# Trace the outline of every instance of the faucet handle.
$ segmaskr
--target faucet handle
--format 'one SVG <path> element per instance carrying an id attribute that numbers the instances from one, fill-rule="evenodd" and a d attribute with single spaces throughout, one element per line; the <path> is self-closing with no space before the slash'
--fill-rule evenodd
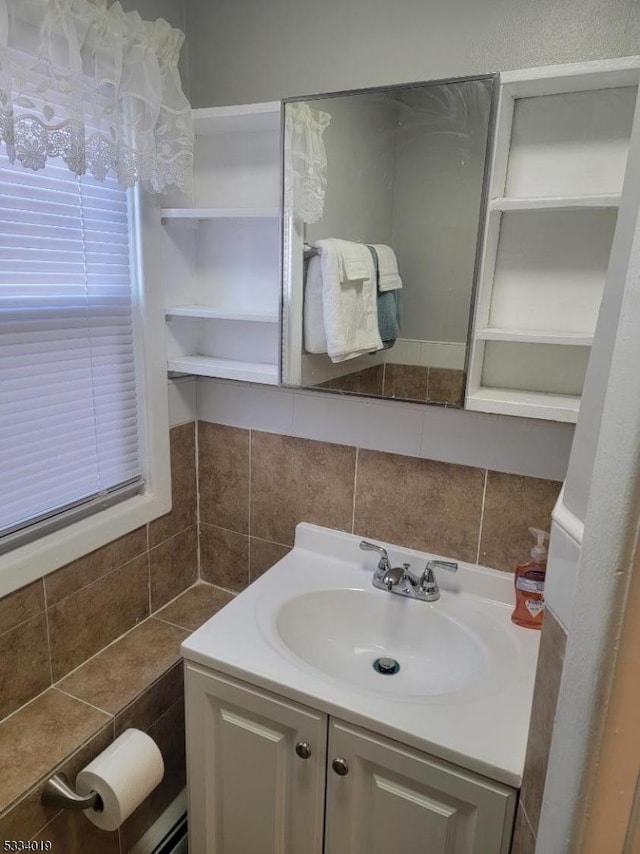
<path id="1" fill-rule="evenodd" d="M 458 569 L 458 563 L 439 560 L 429 560 L 427 563 L 420 580 L 420 588 L 428 593 L 433 594 L 434 598 L 439 598 L 439 592 L 437 582 L 434 571 L 436 569 L 442 569 L 455 573 Z"/>
<path id="2" fill-rule="evenodd" d="M 451 572 L 458 572 L 458 563 L 454 562 L 439 560 L 431 560 L 427 562 L 427 568 L 432 570 L 437 569 L 442 569 Z"/>
<path id="3" fill-rule="evenodd" d="M 381 571 L 388 571 L 392 567 L 386 549 L 373 543 L 362 540 L 359 546 L 362 550 L 376 551 L 381 557 L 377 568 Z"/>

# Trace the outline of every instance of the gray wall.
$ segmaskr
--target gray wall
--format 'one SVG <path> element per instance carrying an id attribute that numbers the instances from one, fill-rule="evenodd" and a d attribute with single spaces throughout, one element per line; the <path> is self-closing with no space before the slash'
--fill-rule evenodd
<path id="1" fill-rule="evenodd" d="M 198 107 L 263 101 L 351 88 L 482 73 L 547 64 L 629 55 L 640 52 L 640 3 L 636 0 L 392 0 L 186 0 L 193 106 Z"/>
<path id="2" fill-rule="evenodd" d="M 306 225 L 305 238 L 312 243 L 321 238 L 335 237 L 356 242 L 390 244 L 392 239 L 392 197 L 395 141 L 395 106 L 383 100 L 370 96 L 324 99 L 310 102 L 313 109 L 328 112 L 332 119 L 323 136 L 328 160 L 328 179 L 323 218 L 319 223 Z"/>
<path id="3" fill-rule="evenodd" d="M 406 286 L 402 295 L 402 338 L 466 343 L 468 328 L 484 170 L 492 85 L 489 80 L 410 89 L 404 99 L 411 112 L 402 110 L 397 134 L 392 244 L 400 262 L 400 271 Z"/>

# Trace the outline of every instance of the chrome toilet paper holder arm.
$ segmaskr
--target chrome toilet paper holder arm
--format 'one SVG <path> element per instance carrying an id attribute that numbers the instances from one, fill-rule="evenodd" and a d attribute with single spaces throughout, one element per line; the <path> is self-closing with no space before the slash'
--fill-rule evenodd
<path id="1" fill-rule="evenodd" d="M 86 795 L 79 795 L 71 785 L 67 776 L 63 772 L 54 775 L 46 782 L 41 795 L 41 805 L 72 810 L 80 810 L 93 809 L 101 812 L 103 808 L 103 802 L 98 792 L 93 791 Z"/>

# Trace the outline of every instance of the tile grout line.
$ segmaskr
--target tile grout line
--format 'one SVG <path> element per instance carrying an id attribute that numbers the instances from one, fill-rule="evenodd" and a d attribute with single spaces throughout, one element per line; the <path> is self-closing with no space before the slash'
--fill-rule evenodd
<path id="1" fill-rule="evenodd" d="M 0 633 L 0 638 L 1 638 L 11 633 L 24 626 L 28 623 L 40 617 L 47 611 L 46 607 L 43 607 L 43 609 L 22 620 L 5 631 Z M 7 594 L 7 598 L 11 596 L 13 594 Z"/>
<path id="2" fill-rule="evenodd" d="M 527 813 L 523 803 L 521 799 L 519 799 L 519 807 L 521 808 L 524 818 L 529 829 L 535 841 L 537 841 L 537 834 L 534 830 L 530 819 Z"/>
<path id="3" fill-rule="evenodd" d="M 202 579 L 201 564 L 200 521 L 201 523 L 200 512 L 200 481 L 199 458 L 199 422 L 197 418 L 194 421 L 195 451 L 195 457 L 194 462 L 196 485 L 196 520 L 197 552 L 197 562 L 198 578 Z M 197 411 L 197 397 L 196 399 L 196 413 Z M 196 396 L 197 394 L 197 382 L 196 384 Z"/>
<path id="4" fill-rule="evenodd" d="M 30 842 L 34 840 L 36 836 L 40 834 L 55 821 L 57 820 L 59 816 L 63 813 L 63 810 L 61 809 L 49 820 L 32 835 L 29 840 Z"/>
<path id="5" fill-rule="evenodd" d="M 355 518 L 356 499 L 357 483 L 358 461 L 359 457 L 359 449 L 360 448 L 356 447 L 356 452 L 354 468 L 353 491 L 352 511 L 351 530 L 351 534 L 354 534 Z"/>
<path id="6" fill-rule="evenodd" d="M 110 576 L 128 566 L 134 562 L 144 556 L 148 558 L 150 551 L 144 550 L 115 567 L 109 570 L 92 581 L 74 590 L 68 594 L 55 601 L 49 608 L 54 608 L 66 600 L 76 596 L 103 581 Z M 63 570 L 65 567 L 61 567 Z"/>
<path id="7" fill-rule="evenodd" d="M 488 476 L 488 469 L 485 469 L 484 474 L 483 492 L 479 527 L 478 536 L 478 540 L 476 556 L 476 564 L 480 566 L 480 555 L 484 517 L 486 495 Z"/>
<path id="8" fill-rule="evenodd" d="M 95 710 L 104 714 L 108 715 L 110 719 L 115 719 L 115 714 L 93 704 L 88 701 L 70 693 L 61 688 L 57 687 L 54 689 L 58 691 L 62 694 Z"/>
<path id="9" fill-rule="evenodd" d="M 196 586 L 200 583 L 199 578 L 198 580 L 184 590 L 183 590 L 165 603 L 152 614 L 151 613 L 150 618 L 157 618 L 157 616 L 164 608 L 169 606 L 174 603 L 183 595 L 189 590 Z M 207 584 L 210 582 L 202 582 Z"/>
<path id="10" fill-rule="evenodd" d="M 55 687 L 55 683 L 50 685 L 45 689 L 37 694 L 26 702 L 5 716 L 0 721 L 0 728 L 8 721 L 17 714 L 22 711 L 42 697 Z"/>
<path id="11" fill-rule="evenodd" d="M 211 528 L 227 532 L 238 536 L 257 540 L 261 542 L 277 545 L 287 549 L 291 549 L 295 546 L 290 543 L 284 543 L 277 541 L 255 536 L 251 536 L 247 533 L 240 532 L 233 529 L 224 527 L 219 525 L 215 525 L 205 522 L 201 524 L 206 528 Z M 203 583 L 215 586 L 219 586 L 212 582 L 202 579 Z"/>
<path id="12" fill-rule="evenodd" d="M 54 682 L 52 687 L 56 687 L 60 684 L 67 678 L 78 671 L 82 667 L 121 640 L 126 637 L 141 626 L 150 620 L 154 618 L 152 614 L 140 621 L 104 646 L 64 675 Z"/>
<path id="13" fill-rule="evenodd" d="M 149 549 L 148 553 L 149 555 L 151 551 L 155 551 L 188 531 L 192 528 L 197 528 L 197 524 L 191 523 L 184 528 L 176 532 L 159 543 Z M 138 557 L 142 556 L 143 552 Z M 129 563 L 133 561 L 128 561 Z M 136 558 L 131 559 L 135 560 Z"/>
<path id="14" fill-rule="evenodd" d="M 148 600 L 149 616 L 152 612 L 151 587 L 151 571 L 150 548 L 150 523 L 146 523 L 146 541 L 147 547 L 146 551 L 147 559 L 148 592 Z"/>
<path id="15" fill-rule="evenodd" d="M 46 627 L 46 632 L 50 675 L 51 681 L 51 685 L 53 685 L 53 672 L 52 657 L 51 642 L 48 607 L 46 584 L 44 577 L 42 581 L 43 588 L 44 608 Z"/>
<path id="16" fill-rule="evenodd" d="M 151 558 L 149 550 L 147 553 L 147 567 L 148 589 L 148 617 L 153 613 L 152 608 L 152 603 L 151 580 Z"/>
<path id="17" fill-rule="evenodd" d="M 195 630 L 172 621 L 171 621 L 164 617 L 157 616 L 155 619 L 165 624 L 189 633 L 193 633 Z"/>

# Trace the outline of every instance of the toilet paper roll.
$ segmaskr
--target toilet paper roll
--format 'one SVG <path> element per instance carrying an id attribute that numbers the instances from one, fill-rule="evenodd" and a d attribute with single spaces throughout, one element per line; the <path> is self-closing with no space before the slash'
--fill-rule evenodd
<path id="1" fill-rule="evenodd" d="M 79 793 L 85 795 L 95 790 L 100 796 L 103 807 L 101 811 L 92 809 L 84 811 L 89 820 L 99 828 L 110 831 L 118 829 L 121 825 L 161 781 L 164 775 L 164 764 L 159 748 L 148 735 L 138 729 L 128 729 L 81 771 L 76 778 L 76 788 Z"/>

